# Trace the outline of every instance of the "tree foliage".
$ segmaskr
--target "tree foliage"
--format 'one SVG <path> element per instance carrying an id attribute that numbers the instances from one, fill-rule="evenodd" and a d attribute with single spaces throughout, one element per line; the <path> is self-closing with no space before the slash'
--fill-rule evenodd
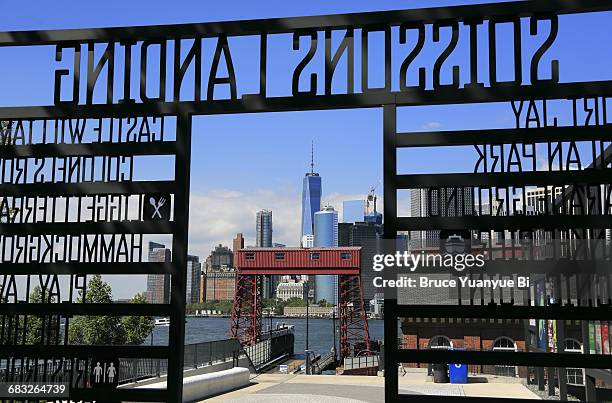
<path id="1" fill-rule="evenodd" d="M 318 305 L 321 307 L 333 307 L 333 304 L 329 302 L 328 303 L 326 299 L 321 299 L 323 300 L 318 301 Z"/>
<path id="2" fill-rule="evenodd" d="M 2 338 L 1 344 L 8 345 L 20 345 L 24 344 L 29 345 L 53 345 L 61 343 L 60 337 L 59 326 L 60 318 L 56 315 L 1 315 L 0 320 L 7 329 L 12 328 L 16 320 L 18 329 L 17 334 Z M 44 303 L 56 303 L 56 299 L 47 295 L 44 297 L 45 301 L 43 301 L 43 294 L 40 286 L 36 286 L 30 293 L 29 299 L 29 303 L 35 304 Z"/>
<path id="3" fill-rule="evenodd" d="M 59 317 L 50 315 L 27 315 L 27 321 L 23 322 L 26 327 L 26 344 L 45 344 L 47 345 L 58 344 L 58 325 Z M 30 292 L 29 303 L 55 303 L 56 301 L 54 297 L 46 296 L 44 299 L 41 286 L 37 286 Z"/>
<path id="4" fill-rule="evenodd" d="M 135 345 L 141 345 L 153 330 L 154 326 L 154 321 L 152 317 L 148 316 L 124 316 L 121 323 L 124 332 L 125 340 L 124 344 Z M 130 303 L 141 304 L 147 303 L 144 293 L 139 293 L 130 300 Z"/>
<path id="5" fill-rule="evenodd" d="M 233 305 L 233 301 L 224 301 L 215 300 L 211 301 L 208 301 L 204 303 L 200 304 L 191 304 L 187 305 L 186 310 L 187 314 L 195 314 L 196 310 L 200 311 L 203 310 L 213 310 L 221 312 L 224 314 L 228 314 L 232 312 L 231 311 Z"/>
<path id="6" fill-rule="evenodd" d="M 154 326 L 154 321 L 152 317 L 141 317 L 133 316 L 129 317 L 107 316 L 79 316 L 70 321 L 69 328 L 69 342 L 73 344 L 96 345 L 123 345 L 127 344 L 136 345 L 141 345 L 151 332 Z M 97 303 L 101 304 L 112 303 L 112 290 L 109 284 L 105 283 L 99 275 L 94 275 L 87 284 L 86 293 L 79 292 L 78 303 Z M 134 303 L 146 303 L 146 299 L 143 294 L 138 294 L 129 302 Z"/>

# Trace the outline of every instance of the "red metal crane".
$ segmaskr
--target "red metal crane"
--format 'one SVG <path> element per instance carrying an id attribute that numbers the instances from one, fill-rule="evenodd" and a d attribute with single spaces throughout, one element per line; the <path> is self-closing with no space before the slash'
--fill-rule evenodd
<path id="1" fill-rule="evenodd" d="M 237 269 L 235 295 L 230 324 L 230 336 L 239 339 L 243 345 L 254 345 L 259 339 L 262 332 L 262 286 L 261 275 L 339 275 L 338 307 L 340 328 L 340 359 L 357 355 L 360 351 L 369 350 L 370 346 L 369 331 L 360 278 L 361 247 L 306 248 L 250 248 L 237 251 L 235 264 Z"/>

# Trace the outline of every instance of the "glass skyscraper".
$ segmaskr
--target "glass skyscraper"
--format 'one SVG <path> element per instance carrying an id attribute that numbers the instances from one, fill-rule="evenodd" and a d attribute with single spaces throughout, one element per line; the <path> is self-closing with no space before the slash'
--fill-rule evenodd
<path id="1" fill-rule="evenodd" d="M 197 256 L 187 255 L 187 273 L 186 296 L 186 304 L 195 304 L 199 303 L 200 297 L 201 264 L 199 261 L 199 257 Z"/>
<path id="2" fill-rule="evenodd" d="M 169 274 L 149 274 L 147 277 L 147 285 L 146 294 L 147 302 L 153 304 L 166 304 L 170 303 L 170 281 L 171 279 Z M 165 245 L 154 242 L 149 242 L 148 261 L 151 262 L 171 262 L 171 251 L 165 247 Z"/>
<path id="3" fill-rule="evenodd" d="M 303 245 L 304 236 L 314 234 L 314 214 L 321 209 L 321 199 L 322 187 L 321 178 L 318 173 L 314 172 L 314 162 L 313 151 L 311 154 L 311 171 L 305 174 L 303 181 L 302 202 L 301 232 L 300 243 Z"/>
<path id="4" fill-rule="evenodd" d="M 257 212 L 256 219 L 256 247 L 272 247 L 272 234 L 273 230 L 272 225 L 272 211 L 268 210 L 261 210 Z"/>
<path id="5" fill-rule="evenodd" d="M 318 173 L 311 172 L 306 174 L 303 180 L 302 205 L 302 216 L 301 225 L 302 231 L 300 239 L 301 239 L 306 235 L 314 235 L 314 214 L 321 209 L 321 195 L 322 187 L 321 178 Z"/>
<path id="6" fill-rule="evenodd" d="M 444 187 L 427 189 L 429 188 L 412 189 L 410 195 L 411 201 L 410 205 L 411 217 L 430 217 L 434 216 L 449 217 L 455 217 L 469 215 L 473 215 L 473 187 Z M 412 250 L 416 250 L 428 248 L 438 248 L 440 244 L 440 230 L 426 230 L 424 231 L 410 231 L 410 245 Z"/>
<path id="7" fill-rule="evenodd" d="M 272 211 L 263 209 L 256 213 L 256 247 L 273 247 L 272 238 L 273 229 L 272 222 Z M 267 275 L 263 277 L 263 298 L 273 298 L 276 288 L 277 276 Z"/>
<path id="8" fill-rule="evenodd" d="M 314 214 L 314 247 L 338 247 L 338 212 L 331 206 L 327 206 Z M 337 304 L 337 276 L 331 275 L 318 275 L 315 279 L 315 297 L 316 301 L 325 300 L 330 303 Z"/>

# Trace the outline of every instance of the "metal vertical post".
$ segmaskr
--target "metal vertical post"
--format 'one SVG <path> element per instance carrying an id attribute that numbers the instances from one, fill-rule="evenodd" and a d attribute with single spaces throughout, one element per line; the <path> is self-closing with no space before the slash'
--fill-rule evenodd
<path id="1" fill-rule="evenodd" d="M 591 284 L 591 275 L 579 275 L 578 277 L 580 280 L 579 289 L 584 290 L 584 295 L 582 301 L 580 299 L 578 303 L 590 306 L 591 304 L 591 297 L 592 297 L 590 284 Z M 585 394 L 586 401 L 596 401 L 597 398 L 596 393 L 596 388 L 595 379 L 589 375 L 589 371 L 587 369 L 583 369 L 584 372 Z M 582 350 L 582 354 L 591 354 L 591 348 L 589 334 L 589 321 L 583 320 L 581 322 Z M 589 285 L 586 287 L 583 285 Z"/>
<path id="2" fill-rule="evenodd" d="M 309 287 L 307 287 L 306 306 L 306 331 L 305 350 L 308 351 L 309 349 L 309 295 L 310 291 Z"/>
<path id="3" fill-rule="evenodd" d="M 337 359 L 336 339 L 336 331 L 335 318 L 336 320 L 335 313 L 335 309 L 337 309 L 337 306 L 332 308 L 332 317 L 333 345 L 334 363 Z M 339 297 L 338 300 L 339 302 Z"/>
<path id="4" fill-rule="evenodd" d="M 397 186 L 396 182 L 397 168 L 396 133 L 396 104 L 383 105 L 383 169 L 384 179 L 383 183 L 384 189 L 384 240 L 394 240 L 397 236 Z M 385 290 L 384 321 L 384 329 L 385 355 L 384 360 L 385 382 L 385 401 L 390 402 L 396 401 L 398 396 L 398 378 L 396 357 L 398 349 L 397 342 L 397 295 L 392 295 L 390 290 Z"/>
<path id="5" fill-rule="evenodd" d="M 557 338 L 557 353 L 565 353 L 565 320 L 556 320 Z M 557 368 L 558 373 L 558 377 L 559 397 L 561 401 L 567 401 L 567 387 L 566 368 Z"/>
<path id="6" fill-rule="evenodd" d="M 176 230 L 173 235 L 172 259 L 176 274 L 172 274 L 171 289 L 171 326 L 169 330 L 169 347 L 172 353 L 168 358 L 168 368 L 167 389 L 169 402 L 182 402 L 185 322 L 186 269 L 187 263 L 188 224 L 189 214 L 190 165 L 191 151 L 191 116 L 181 110 L 177 116 L 176 142 L 177 150 L 175 161 L 175 179 L 177 186 L 177 191 L 174 196 L 174 221 Z"/>
<path id="7" fill-rule="evenodd" d="M 589 375 L 588 371 L 585 371 L 585 375 L 584 379 L 585 385 L 585 401 L 590 402 L 596 402 L 597 400 L 597 392 L 595 378 Z"/>

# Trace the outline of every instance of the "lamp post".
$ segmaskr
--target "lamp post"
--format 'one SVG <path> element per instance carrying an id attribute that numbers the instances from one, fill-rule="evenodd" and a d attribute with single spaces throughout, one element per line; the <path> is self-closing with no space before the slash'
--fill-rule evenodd
<path id="1" fill-rule="evenodd" d="M 306 344 L 305 349 L 309 351 L 309 303 L 310 289 L 308 283 L 306 283 Z"/>
<path id="2" fill-rule="evenodd" d="M 272 323 L 273 325 L 272 316 L 272 311 L 273 307 L 271 307 L 268 312 L 269 320 L 269 337 L 271 341 L 272 339 Z M 277 301 L 274 301 L 274 305 L 276 302 Z"/>
<path id="3" fill-rule="evenodd" d="M 335 320 L 336 306 L 332 306 L 332 316 L 333 336 L 333 345 L 334 361 L 336 361 L 336 329 Z"/>

